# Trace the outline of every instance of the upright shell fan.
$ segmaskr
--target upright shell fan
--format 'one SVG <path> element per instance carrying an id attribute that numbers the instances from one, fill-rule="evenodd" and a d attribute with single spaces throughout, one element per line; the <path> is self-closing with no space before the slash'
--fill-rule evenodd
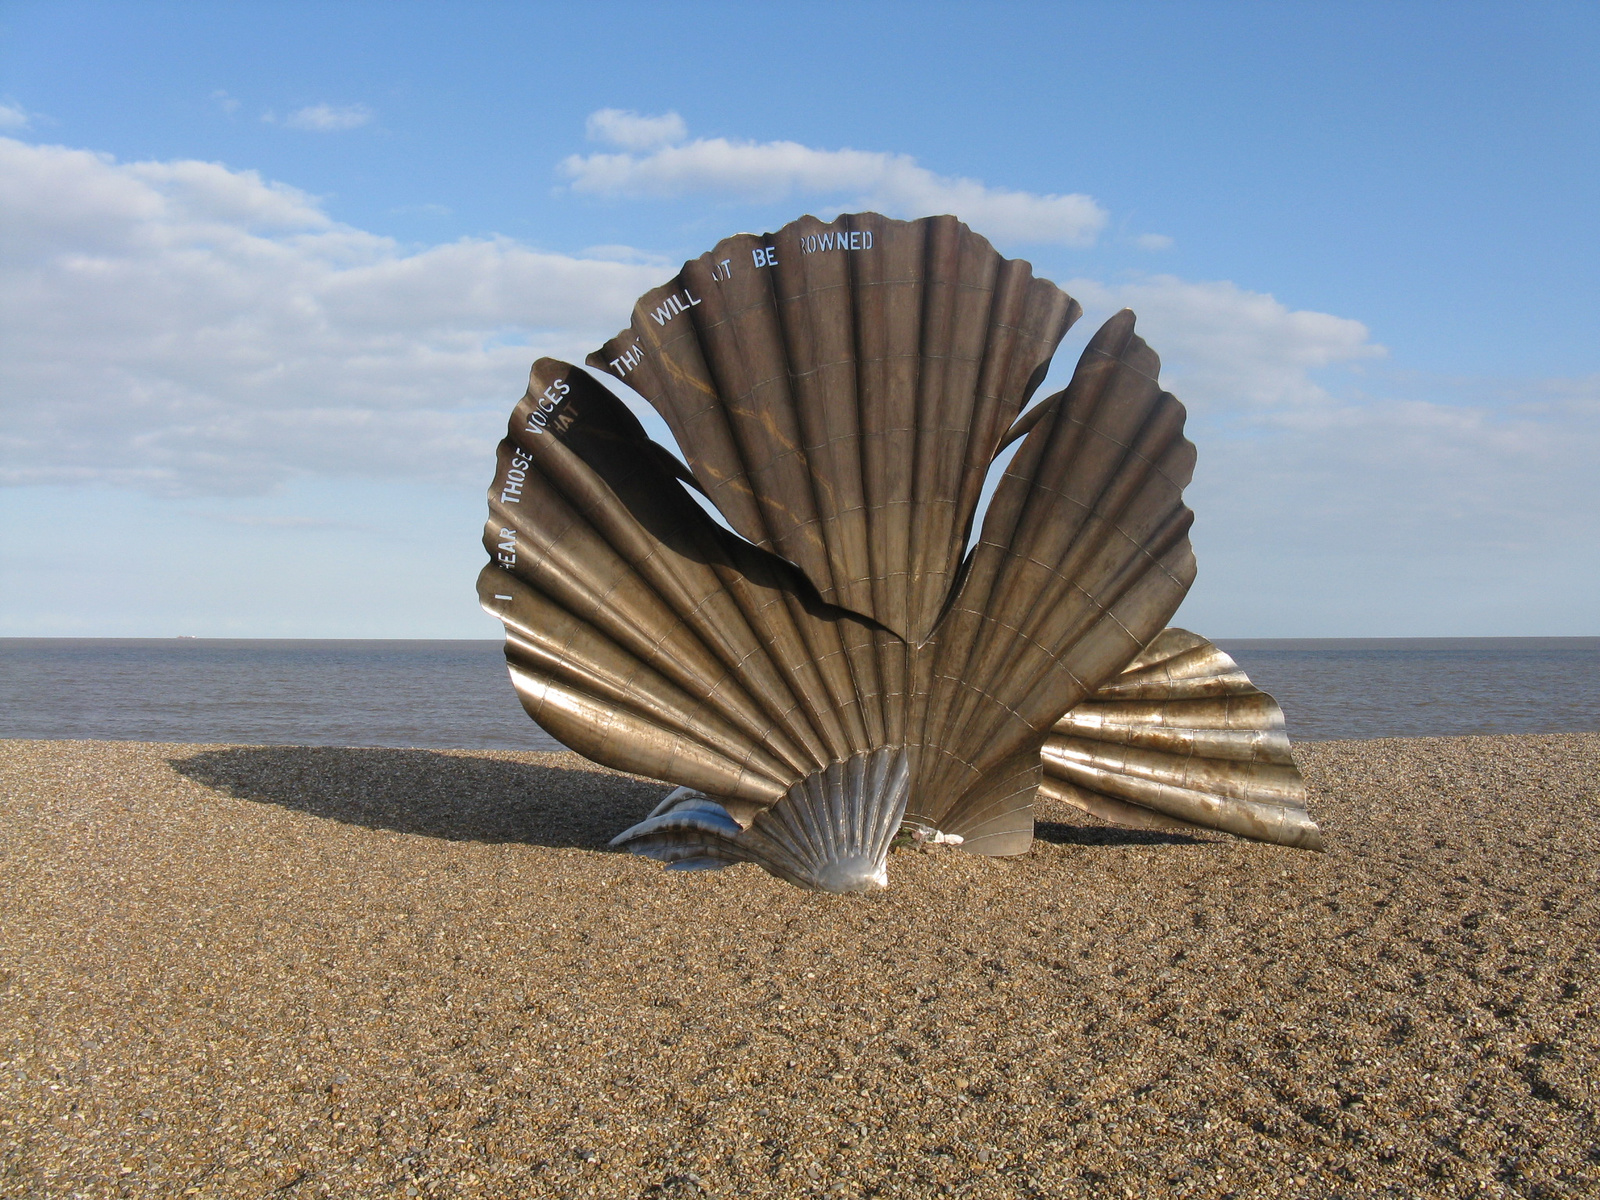
<path id="1" fill-rule="evenodd" d="M 1036 790 L 1111 820 L 1218 828 L 1288 845 L 1317 845 L 1276 708 L 1207 642 L 1165 627 L 1195 574 L 1181 493 L 1194 465 L 1181 405 L 1156 384 L 1159 363 L 1122 311 L 1092 338 L 1068 387 L 1023 414 L 1079 304 L 949 216 L 905 222 L 862 214 L 727 239 L 637 303 L 631 325 L 588 360 L 640 391 L 668 422 L 688 463 L 651 441 L 629 409 L 586 370 L 547 358 L 537 363 L 499 451 L 479 586 L 483 606 L 505 622 L 511 677 L 529 714 L 558 739 L 596 761 L 681 785 L 651 816 L 615 842 L 681 866 L 751 861 L 802 886 L 853 892 L 885 884 L 888 845 L 903 824 L 940 832 L 978 854 L 1018 854 L 1030 846 Z M 965 551 L 986 474 L 1001 449 L 1022 438 L 969 553 Z M 703 493 L 735 533 L 710 518 L 687 489 Z M 1182 657 L 1200 645 L 1205 667 Z"/>

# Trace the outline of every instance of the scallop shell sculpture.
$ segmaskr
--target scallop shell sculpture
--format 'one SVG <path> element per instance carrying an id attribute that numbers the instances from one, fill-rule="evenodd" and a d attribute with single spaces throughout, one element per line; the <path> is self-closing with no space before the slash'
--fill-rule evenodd
<path id="1" fill-rule="evenodd" d="M 1166 626 L 1195 576 L 1182 491 L 1194 467 L 1181 404 L 1157 385 L 1158 362 L 1124 310 L 1094 334 L 1067 388 L 1023 412 L 1080 305 L 948 215 L 906 222 L 860 213 L 825 223 L 807 216 L 772 234 L 729 237 L 636 304 L 631 325 L 580 366 L 540 359 L 499 450 L 478 590 L 485 609 L 505 623 L 510 675 L 525 709 L 551 735 L 595 761 L 680 785 L 655 812 L 613 842 L 684 868 L 750 861 L 793 883 L 836 892 L 883 887 L 890 842 L 906 826 L 984 855 L 1017 855 L 1030 847 L 1037 791 L 1115 823 L 1224 830 L 1266 841 L 1319 849 L 1277 706 L 1204 639 Z M 618 377 L 660 411 L 688 461 L 657 444 L 597 374 Z M 1001 451 L 1020 439 L 968 551 L 985 476 Z"/>

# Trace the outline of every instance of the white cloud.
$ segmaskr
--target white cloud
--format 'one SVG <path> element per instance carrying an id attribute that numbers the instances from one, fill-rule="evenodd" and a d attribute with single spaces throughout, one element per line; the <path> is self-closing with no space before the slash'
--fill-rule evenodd
<path id="1" fill-rule="evenodd" d="M 1106 314 L 1126 306 L 1137 312 L 1139 333 L 1163 356 L 1164 374 L 1185 380 L 1184 400 L 1200 411 L 1227 411 L 1245 407 L 1317 405 L 1328 401 L 1328 392 L 1311 374 L 1318 369 L 1384 357 L 1386 349 L 1371 342 L 1369 330 L 1361 322 L 1320 312 L 1290 309 L 1270 295 L 1248 291 L 1226 281 L 1193 282 L 1165 275 L 1114 286 L 1079 278 L 1063 285 L 1091 311 Z"/>
<path id="2" fill-rule="evenodd" d="M 667 197 L 710 193 L 733 198 L 772 202 L 795 196 L 839 197 L 849 204 L 907 217 L 951 212 L 985 233 L 1006 242 L 1090 245 L 1107 223 L 1107 212 L 1090 197 L 1082 194 L 1046 195 L 989 187 L 977 180 L 937 175 L 906 155 L 848 149 L 825 150 L 786 141 L 759 143 L 700 138 L 681 144 L 662 145 L 646 153 L 627 152 L 569 156 L 559 167 L 577 193 L 613 197 Z"/>
<path id="3" fill-rule="evenodd" d="M 1154 233 L 1146 233 L 1133 238 L 1134 242 L 1139 248 L 1151 251 L 1161 251 L 1169 248 L 1174 244 L 1174 240 L 1170 236 Z"/>
<path id="4" fill-rule="evenodd" d="M 371 122 L 374 114 L 367 106 L 360 104 L 337 106 L 326 104 L 317 104 L 296 110 L 283 120 L 286 127 L 315 132 L 339 132 L 361 127 Z M 263 119 L 271 122 L 271 113 Z"/>
<path id="5" fill-rule="evenodd" d="M 121 486 L 164 495 L 256 493 L 293 479 L 481 482 L 531 361 L 546 352 L 576 361 L 625 324 L 634 298 L 670 275 L 672 265 L 627 247 L 596 246 L 581 257 L 544 253 L 507 240 L 465 240 L 416 251 L 332 220 L 313 196 L 248 172 L 196 161 L 119 163 L 103 155 L 0 138 L 0 452 L 0 483 Z M 1392 371 L 1362 322 L 1291 306 L 1234 284 L 1156 276 L 1115 284 L 1079 279 L 1066 285 L 1090 310 L 1087 327 L 1125 304 L 1139 312 L 1139 330 L 1164 357 L 1163 382 L 1188 404 L 1201 460 L 1191 494 L 1201 555 L 1205 632 L 1411 632 L 1390 618 L 1412 601 L 1390 598 L 1388 573 L 1413 572 L 1407 595 L 1439 597 L 1448 559 L 1461 632 L 1526 628 L 1516 615 L 1531 586 L 1554 592 L 1595 576 L 1600 480 L 1600 380 L 1430 381 Z M 1372 615 L 1349 627 L 1327 618 L 1285 629 L 1273 616 L 1368 603 Z M 1508 618 L 1474 618 L 1503 594 Z M 1243 581 L 1222 601 L 1213 581 Z M 1258 584 L 1250 572 L 1279 572 L 1280 582 Z"/>
<path id="6" fill-rule="evenodd" d="M 223 112 L 230 115 L 237 111 L 241 103 L 238 99 L 234 98 L 225 90 L 217 89 L 212 92 L 210 97 Z"/>
<path id="7" fill-rule="evenodd" d="M 662 256 L 627 245 L 606 243 L 585 247 L 581 252 L 583 258 L 653 266 L 660 269 L 664 277 L 669 276 L 677 270 L 677 264 Z"/>
<path id="8" fill-rule="evenodd" d="M 300 531 L 308 530 L 350 529 L 354 527 L 349 523 L 330 519 L 304 516 L 206 512 L 194 514 L 207 522 L 220 522 L 257 528 Z"/>
<path id="9" fill-rule="evenodd" d="M 632 111 L 608 108 L 596 111 L 586 119 L 586 133 L 589 140 L 601 142 L 635 151 L 643 151 L 683 141 L 687 136 L 687 127 L 681 116 L 675 112 L 652 116 L 641 115 Z"/>
<path id="10" fill-rule="evenodd" d="M 1224 633 L 1283 636 L 1306 632 L 1481 633 L 1527 626 L 1506 604 L 1533 604 L 1516 580 L 1595 577 L 1600 568 L 1595 518 L 1600 506 L 1600 380 L 1522 380 L 1493 385 L 1391 372 L 1365 324 L 1325 313 L 1291 309 L 1275 298 L 1224 282 L 1195 282 L 1160 276 L 1114 286 L 1078 279 L 1065 286 L 1085 304 L 1090 327 L 1124 305 L 1136 310 L 1139 333 L 1162 355 L 1161 383 L 1185 402 L 1200 458 L 1188 499 L 1197 513 L 1196 542 L 1203 563 L 1198 622 Z M 1398 613 L 1392 590 L 1431 598 L 1445 624 L 1430 625 L 1431 612 Z M 1222 577 L 1206 579 L 1208 558 Z M 1461 581 L 1441 592 L 1444 577 Z M 1543 607 L 1560 612 L 1559 596 Z"/>
<path id="11" fill-rule="evenodd" d="M 30 123 L 30 115 L 19 105 L 11 103 L 0 103 L 0 130 L 18 130 L 27 128 Z"/>
<path id="12" fill-rule="evenodd" d="M 0 395 L 0 484 L 106 482 L 164 494 L 257 492 L 292 477 L 325 476 L 471 480 L 480 476 L 533 360 L 546 352 L 576 361 L 625 324 L 634 298 L 666 277 L 659 265 L 550 255 L 506 240 L 465 240 L 408 253 L 389 240 L 334 222 L 306 193 L 219 165 L 194 161 L 118 163 L 103 155 L 0 139 Z"/>
<path id="13" fill-rule="evenodd" d="M 1189 431 L 1201 454 L 1188 499 L 1197 514 L 1195 542 L 1203 569 L 1189 620 L 1225 636 L 1594 634 L 1592 597 L 1600 583 L 1600 478 L 1591 467 L 1600 457 L 1600 418 L 1578 400 L 1548 405 L 1524 398 L 1496 405 L 1426 401 L 1392 394 L 1342 396 L 1316 412 L 1285 421 L 1200 422 Z M 1530 380 L 1522 395 L 1536 397 L 1545 389 Z"/>

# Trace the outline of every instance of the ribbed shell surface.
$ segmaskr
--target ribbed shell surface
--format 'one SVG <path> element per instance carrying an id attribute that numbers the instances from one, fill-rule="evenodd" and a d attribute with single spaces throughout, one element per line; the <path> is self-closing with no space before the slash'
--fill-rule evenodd
<path id="1" fill-rule="evenodd" d="M 1194 465 L 1181 405 L 1157 384 L 1159 361 L 1134 331 L 1133 313 L 1118 313 L 1091 339 L 1067 388 L 1022 414 L 1078 304 L 949 217 L 903 223 L 865 213 L 826 224 L 807 217 L 771 235 L 730 238 L 638 303 L 632 326 L 590 360 L 643 393 L 671 425 L 688 464 L 649 440 L 625 405 L 579 367 L 541 359 L 501 445 L 484 540 L 492 561 L 479 578 L 483 606 L 506 622 L 508 663 L 525 708 L 549 732 L 594 760 L 689 787 L 722 805 L 747 829 L 711 857 L 745 854 L 785 877 L 818 886 L 828 853 L 782 850 L 807 825 L 802 808 L 839 803 L 839 786 L 878 789 L 851 811 L 875 830 L 893 813 L 961 837 L 977 853 L 1015 854 L 1028 848 L 1046 738 L 1067 711 L 1108 685 L 1164 628 L 1194 576 L 1182 490 Z M 985 474 L 1002 444 L 1022 437 L 969 553 L 963 556 Z M 722 829 L 707 809 L 685 810 L 684 838 Z M 685 488 L 702 489 L 738 535 L 713 522 Z M 670 830 L 658 824 L 648 834 L 664 857 Z M 894 772 L 845 770 L 849 763 L 898 764 Z"/>
<path id="2" fill-rule="evenodd" d="M 1025 852 L 1032 839 L 1032 798 L 1043 740 L 1060 716 L 1108 682 L 1164 628 L 1194 579 L 1195 564 L 1187 535 L 1193 516 L 1181 500 L 1194 464 L 1194 448 L 1183 436 L 1184 408 L 1157 384 L 1159 359 L 1134 332 L 1134 315 L 1126 310 L 1109 319 L 1087 345 L 1069 386 L 1042 404 L 995 493 L 959 590 L 921 665 L 931 673 L 915 690 L 913 721 L 921 749 L 908 815 L 926 824 L 965 837 L 968 849 L 996 855 Z"/>
<path id="3" fill-rule="evenodd" d="M 910 780 L 904 748 L 887 746 L 837 762 L 797 783 L 780 803 L 757 814 L 748 829 L 743 829 L 717 804 L 704 795 L 681 788 L 669 796 L 649 818 L 619 835 L 610 844 L 681 867 L 702 868 L 743 861 L 755 862 L 773 874 L 800 885 L 835 892 L 867 892 L 887 885 L 885 865 L 890 844 L 901 826 Z"/>
<path id="4" fill-rule="evenodd" d="M 484 539 L 493 559 L 478 579 L 481 604 L 505 623 L 512 680 L 528 713 L 554 736 L 591 759 L 760 807 L 776 803 L 796 782 L 854 754 L 903 740 L 904 696 L 883 691 L 882 674 L 905 678 L 905 643 L 857 615 L 822 602 L 795 567 L 723 530 L 693 501 L 675 475 L 679 465 L 647 436 L 627 408 L 582 369 L 546 358 L 537 363 L 502 448 Z"/>
<path id="5" fill-rule="evenodd" d="M 729 237 L 637 303 L 630 326 L 589 358 L 590 365 L 615 374 L 648 399 L 664 416 L 707 494 L 741 536 L 799 566 L 826 600 L 865 614 L 915 645 L 927 639 L 948 598 L 987 470 L 1003 436 L 1040 382 L 1063 334 L 1082 312 L 1078 303 L 1019 260 L 1007 260 L 953 216 L 902 222 L 869 213 L 842 216 L 828 224 L 806 216 L 771 234 Z"/>
<path id="6" fill-rule="evenodd" d="M 1150 828 L 1223 830 L 1246 838 L 1315 850 L 1323 848 L 1321 834 L 1306 809 L 1306 787 L 1290 751 L 1282 711 L 1272 697 L 1256 687 L 1223 651 L 1199 636 L 1182 629 L 1167 629 L 1112 682 L 1067 713 L 1055 726 L 1045 744 L 1042 793 L 1113 823 Z"/>

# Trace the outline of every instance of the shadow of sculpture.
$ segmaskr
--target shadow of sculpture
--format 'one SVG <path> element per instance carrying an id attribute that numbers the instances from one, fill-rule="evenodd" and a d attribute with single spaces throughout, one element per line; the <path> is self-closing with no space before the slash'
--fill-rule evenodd
<path id="1" fill-rule="evenodd" d="M 415 749 L 280 746 L 216 749 L 168 762 L 182 776 L 235 799 L 272 804 L 353 825 L 447 839 L 601 850 L 619 832 L 642 820 L 669 789 L 668 785 L 593 770 L 517 762 L 498 758 Z M 1055 844 L 1089 846 L 1202 844 L 1218 839 L 1180 833 L 1039 821 L 1034 836 Z"/>
<path id="2" fill-rule="evenodd" d="M 167 761 L 176 771 L 197 783 L 237 799 L 272 804 L 353 825 L 456 840 L 526 843 L 551 847 L 602 848 L 614 835 L 644 818 L 670 786 L 607 773 L 424 750 L 286 746 L 218 749 Z"/>
<path id="3" fill-rule="evenodd" d="M 1096 846 L 1151 845 L 1194 845 L 1213 844 L 1227 839 L 1156 830 L 1148 830 L 1105 825 L 1079 825 L 1040 821 L 1035 823 L 1034 838 L 1060 845 Z"/>

